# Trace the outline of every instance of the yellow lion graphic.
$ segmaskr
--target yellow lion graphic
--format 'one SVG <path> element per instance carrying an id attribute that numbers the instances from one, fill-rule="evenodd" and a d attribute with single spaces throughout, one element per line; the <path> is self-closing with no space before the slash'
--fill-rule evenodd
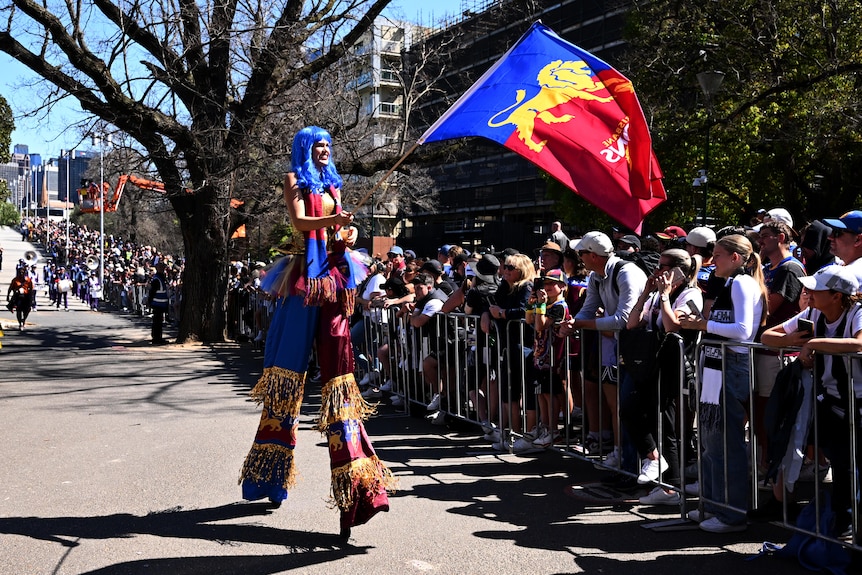
<path id="1" fill-rule="evenodd" d="M 493 116 L 488 122 L 488 127 L 499 127 L 509 124 L 514 124 L 518 133 L 518 138 L 533 151 L 537 153 L 541 152 L 548 140 L 534 142 L 533 135 L 536 118 L 548 124 L 568 122 L 575 117 L 570 114 L 555 116 L 550 110 L 574 99 L 607 102 L 614 100 L 613 96 L 602 97 L 592 93 L 605 89 L 612 91 L 628 91 L 632 89 L 630 82 L 622 80 L 611 81 L 606 84 L 592 80 L 592 70 L 582 61 L 567 61 L 557 60 L 548 64 L 539 72 L 537 79 L 541 87 L 540 92 L 525 102 L 526 90 L 517 90 L 515 103 Z M 497 122 L 496 118 L 510 112 L 504 120 Z"/>

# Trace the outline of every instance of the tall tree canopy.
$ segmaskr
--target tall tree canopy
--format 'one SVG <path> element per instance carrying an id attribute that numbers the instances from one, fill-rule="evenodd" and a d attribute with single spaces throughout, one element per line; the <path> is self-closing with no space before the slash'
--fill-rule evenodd
<path id="1" fill-rule="evenodd" d="M 183 311 L 178 338 L 217 341 L 223 337 L 228 238 L 244 214 L 231 213 L 230 198 L 243 195 L 237 187 L 237 174 L 246 163 L 283 150 L 262 150 L 258 141 L 267 117 L 281 112 L 272 106 L 278 95 L 321 74 L 336 63 L 372 23 L 391 0 L 250 0 L 179 1 L 95 0 L 88 2 L 13 0 L 0 9 L 6 26 L 0 33 L 0 49 L 22 63 L 53 87 L 44 104 L 50 106 L 60 98 L 72 97 L 99 121 L 98 131 L 121 130 L 141 146 L 165 188 L 181 227 L 186 260 L 183 282 Z M 299 124 L 315 121 L 311 118 L 297 118 Z"/>
<path id="2" fill-rule="evenodd" d="M 724 222 L 737 222 L 757 209 L 784 205 L 802 220 L 839 214 L 859 206 L 862 165 L 862 4 L 854 0 L 723 0 L 719 2 L 684 2 L 676 0 L 635 0 L 628 19 L 629 60 L 627 64 L 652 125 L 654 142 L 666 179 L 670 199 L 650 220 L 694 221 L 702 201 L 691 184 L 699 169 L 703 170 L 707 123 L 711 123 L 709 216 Z M 726 75 L 719 93 L 713 99 L 713 111 L 710 119 L 696 75 L 706 70 L 720 70 Z"/>

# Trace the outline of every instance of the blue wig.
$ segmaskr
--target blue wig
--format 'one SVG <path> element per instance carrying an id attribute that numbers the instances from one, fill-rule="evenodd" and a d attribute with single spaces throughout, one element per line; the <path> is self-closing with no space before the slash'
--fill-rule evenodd
<path id="1" fill-rule="evenodd" d="M 339 189 L 342 185 L 342 179 L 336 170 L 331 154 L 328 165 L 320 169 L 314 164 L 311 154 L 314 144 L 321 141 L 326 141 L 331 145 L 331 135 L 323 129 L 315 126 L 310 126 L 300 130 L 294 138 L 292 147 L 291 162 L 291 169 L 296 174 L 297 184 L 300 188 L 310 190 L 318 193 L 333 186 Z"/>

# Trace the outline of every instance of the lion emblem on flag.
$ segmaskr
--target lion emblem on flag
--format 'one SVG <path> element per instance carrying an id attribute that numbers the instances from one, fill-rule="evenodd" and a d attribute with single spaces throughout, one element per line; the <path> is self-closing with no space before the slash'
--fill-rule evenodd
<path id="1" fill-rule="evenodd" d="M 488 126 L 495 128 L 510 124 L 515 125 L 518 137 L 528 148 L 537 153 L 542 152 L 548 140 L 536 142 L 533 136 L 536 119 L 548 124 L 566 123 L 574 119 L 574 115 L 570 114 L 555 115 L 551 110 L 574 99 L 603 102 L 610 102 L 614 100 L 613 96 L 600 96 L 594 93 L 605 89 L 615 91 L 632 90 L 631 83 L 624 80 L 618 80 L 606 84 L 592 79 L 592 71 L 583 60 L 569 61 L 556 60 L 548 64 L 539 72 L 537 79 L 541 88 L 538 94 L 524 102 L 526 91 L 521 89 L 517 90 L 515 103 L 494 115 L 488 122 Z M 500 122 L 497 118 L 508 112 L 508 116 Z"/>

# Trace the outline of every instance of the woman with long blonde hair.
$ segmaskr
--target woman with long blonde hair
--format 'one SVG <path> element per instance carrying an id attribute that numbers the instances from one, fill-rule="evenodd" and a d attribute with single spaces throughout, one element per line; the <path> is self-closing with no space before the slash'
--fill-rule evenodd
<path id="1" fill-rule="evenodd" d="M 713 253 L 716 276 L 725 279 L 724 288 L 718 293 L 707 318 L 690 315 L 680 318 L 681 327 L 704 331 L 706 340 L 719 340 L 716 345 L 703 345 L 701 388 L 698 422 L 704 448 L 701 491 L 704 507 L 689 513 L 689 518 L 699 523 L 702 530 L 720 533 L 746 530 L 749 486 L 745 428 L 751 391 L 748 349 L 744 346 L 722 345 L 719 341 L 753 342 L 759 328 L 765 320 L 767 294 L 759 256 L 746 236 L 732 234 L 717 240 Z"/>
<path id="2" fill-rule="evenodd" d="M 524 373 L 524 356 L 519 337 L 520 320 L 524 318 L 527 306 L 532 294 L 533 281 L 536 275 L 533 263 L 529 257 L 523 254 L 515 254 L 507 257 L 502 266 L 502 280 L 495 296 L 496 305 L 489 306 L 489 315 L 496 322 L 497 348 L 503 359 L 502 367 L 497 378 L 497 389 L 491 392 L 491 402 L 496 400 L 495 393 L 502 393 L 503 409 L 501 414 L 500 429 L 505 429 L 508 425 L 514 430 L 520 431 L 522 426 L 521 405 L 523 381 L 520 376 Z M 533 448 L 531 441 L 519 439 L 514 444 L 515 451 L 522 451 Z M 495 448 L 501 450 L 508 449 L 503 437 L 500 442 L 494 444 Z M 528 421 L 528 428 L 537 423 Z"/>

